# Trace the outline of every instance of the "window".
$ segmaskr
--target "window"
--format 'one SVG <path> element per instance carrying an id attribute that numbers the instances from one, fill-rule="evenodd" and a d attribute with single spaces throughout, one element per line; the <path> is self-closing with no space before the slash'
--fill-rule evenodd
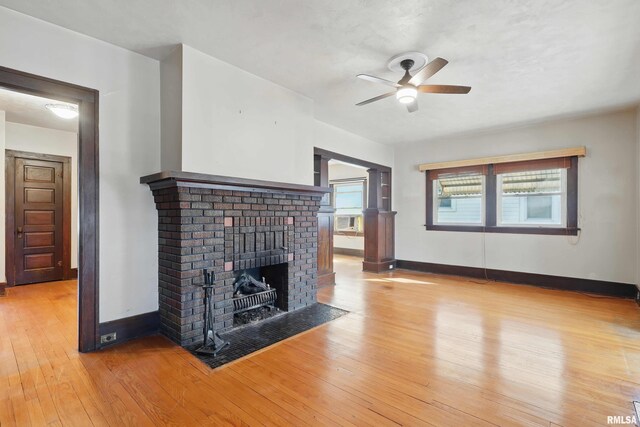
<path id="1" fill-rule="evenodd" d="M 566 169 L 550 169 L 548 170 L 516 172 L 497 175 L 498 225 L 510 226 L 514 225 L 523 226 L 551 226 L 560 227 L 565 226 L 564 203 L 566 196 Z"/>
<path id="2" fill-rule="evenodd" d="M 336 232 L 353 232 L 358 233 L 363 232 L 364 223 L 363 218 L 363 211 L 366 200 L 366 180 L 351 180 L 347 182 L 333 182 L 331 185 L 333 189 L 333 206 L 335 209 L 335 216 L 334 227 Z"/>
<path id="3" fill-rule="evenodd" d="M 442 175 L 433 181 L 433 191 L 437 201 L 433 214 L 434 224 L 472 224 L 479 225 L 483 224 L 484 196 L 484 175 L 472 172 L 471 173 L 449 174 Z"/>
<path id="4" fill-rule="evenodd" d="M 511 233 L 556 234 L 577 235 L 577 156 L 538 160 L 492 164 L 426 171 L 427 179 L 427 229 L 450 231 L 477 231 Z"/>

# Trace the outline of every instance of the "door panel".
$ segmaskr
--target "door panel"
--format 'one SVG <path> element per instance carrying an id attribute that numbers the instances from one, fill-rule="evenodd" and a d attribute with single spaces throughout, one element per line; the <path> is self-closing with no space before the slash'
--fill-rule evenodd
<path id="1" fill-rule="evenodd" d="M 50 247 L 55 245 L 55 232 L 35 232 L 29 233 L 24 235 L 25 241 L 24 247 L 27 248 Z"/>
<path id="2" fill-rule="evenodd" d="M 55 267 L 54 253 L 45 253 L 41 254 L 24 255 L 24 259 L 25 261 L 24 266 L 26 271 L 35 270 L 50 269 Z"/>
<path id="3" fill-rule="evenodd" d="M 15 249 L 14 254 L 15 284 L 21 284 L 59 280 L 63 280 L 63 202 L 63 163 L 54 161 L 30 159 L 15 157 L 15 230 L 6 230 L 15 233 Z"/>
<path id="4" fill-rule="evenodd" d="M 25 191 L 25 201 L 31 203 L 55 203 L 54 197 L 55 191 L 50 189 L 46 189 L 26 188 Z"/>

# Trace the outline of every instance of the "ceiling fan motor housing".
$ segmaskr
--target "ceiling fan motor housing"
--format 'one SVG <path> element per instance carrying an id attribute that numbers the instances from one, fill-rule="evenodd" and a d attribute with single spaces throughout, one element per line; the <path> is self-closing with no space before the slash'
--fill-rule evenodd
<path id="1" fill-rule="evenodd" d="M 401 61 L 400 64 L 403 69 L 408 72 L 414 66 L 415 62 L 413 59 L 405 59 Z"/>

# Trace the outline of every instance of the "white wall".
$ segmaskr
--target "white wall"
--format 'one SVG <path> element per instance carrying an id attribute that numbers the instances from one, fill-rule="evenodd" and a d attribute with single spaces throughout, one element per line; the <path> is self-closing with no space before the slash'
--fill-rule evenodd
<path id="1" fill-rule="evenodd" d="M 398 259 L 477 267 L 485 266 L 482 246 L 486 247 L 486 266 L 489 268 L 629 283 L 637 283 L 638 189 L 638 136 L 636 128 L 637 114 L 636 110 L 626 110 L 595 116 L 554 121 L 502 131 L 479 133 L 403 146 L 396 148 L 394 174 L 395 206 L 398 212 L 396 219 L 396 255 Z M 417 169 L 418 163 L 433 162 L 554 149 L 586 145 L 588 156 L 579 160 L 579 226 L 582 230 L 579 238 L 560 236 L 425 231 L 425 178 Z"/>
<path id="2" fill-rule="evenodd" d="M 182 170 L 182 57 L 182 45 L 178 45 L 168 56 L 161 61 L 160 66 L 161 90 L 161 166 L 162 170 Z"/>
<path id="3" fill-rule="evenodd" d="M 318 147 L 370 161 L 387 165 L 393 165 L 393 149 L 315 120 L 312 100 L 297 93 L 184 45 L 182 51 L 182 170 L 187 171 L 304 184 L 313 184 L 313 146 Z"/>
<path id="4" fill-rule="evenodd" d="M 183 101 L 182 166 L 184 171 L 305 184 L 313 183 L 313 153 L 309 150 L 313 143 L 313 104 L 310 99 L 186 46 L 183 46 Z M 308 154 L 308 161 L 300 161 Z"/>
<path id="5" fill-rule="evenodd" d="M 339 180 L 357 178 L 355 179 L 368 178 L 367 169 L 346 164 L 340 163 L 334 163 L 330 162 L 328 169 L 329 180 Z"/>
<path id="6" fill-rule="evenodd" d="M 316 120 L 314 126 L 314 146 L 352 157 L 391 167 L 394 165 L 394 147 L 387 145 L 379 144 L 370 140 L 331 125 L 320 121 Z M 310 156 L 312 157 L 313 148 L 310 148 Z"/>
<path id="7" fill-rule="evenodd" d="M 71 268 L 78 268 L 78 224 L 77 183 L 77 133 L 15 123 L 6 122 L 5 148 L 14 150 L 71 157 Z M 1 223 L 0 228 L 4 228 L 4 222 Z"/>
<path id="8" fill-rule="evenodd" d="M 157 310 L 158 298 L 157 269 L 157 216 L 149 187 L 139 184 L 139 177 L 160 171 L 160 81 L 159 62 L 97 40 L 4 8 L 0 8 L 0 65 L 7 67 L 96 89 L 100 92 L 99 119 L 100 193 L 100 321 L 102 322 Z"/>
<path id="9" fill-rule="evenodd" d="M 182 66 L 180 72 L 175 69 L 180 64 L 173 57 L 162 62 L 162 75 L 182 75 L 182 139 L 175 143 L 181 154 L 181 167 L 183 171 L 304 184 L 313 184 L 313 148 L 317 147 L 387 166 L 393 166 L 393 149 L 316 120 L 313 114 L 313 103 L 310 99 L 182 44 Z M 364 249 L 363 238 L 336 236 L 335 243 L 344 247 Z M 176 111 L 176 105 L 167 105 L 163 100 L 162 111 Z M 174 82 L 163 77 L 162 85 L 170 84 L 176 87 Z M 163 132 L 163 167 L 165 167 L 165 141 Z M 357 176 L 366 176 L 365 169 L 357 169 Z M 177 101 L 178 95 L 171 98 Z"/>

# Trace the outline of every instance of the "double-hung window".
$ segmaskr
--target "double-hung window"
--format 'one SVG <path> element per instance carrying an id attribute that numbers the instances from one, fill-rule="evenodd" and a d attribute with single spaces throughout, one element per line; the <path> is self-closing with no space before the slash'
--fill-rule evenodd
<path id="1" fill-rule="evenodd" d="M 427 229 L 449 231 L 477 231 L 513 233 L 577 235 L 577 156 L 546 159 L 500 163 L 431 170 L 427 170 Z"/>
<path id="2" fill-rule="evenodd" d="M 494 170 L 497 186 L 497 226 L 546 227 L 552 227 L 559 228 L 566 227 L 567 221 L 566 213 L 567 207 L 567 168 L 571 164 L 560 159 L 559 161 L 523 162 L 515 164 L 495 165 Z"/>
<path id="3" fill-rule="evenodd" d="M 459 168 L 454 170 L 442 170 L 435 174 L 431 184 L 434 199 L 433 208 L 433 223 L 441 225 L 484 225 L 485 197 L 485 182 L 486 168 Z"/>
<path id="4" fill-rule="evenodd" d="M 362 233 L 364 228 L 363 211 L 366 200 L 366 180 L 355 180 L 344 182 L 332 182 L 331 185 L 333 189 L 333 205 L 335 209 L 335 231 L 342 233 Z"/>

